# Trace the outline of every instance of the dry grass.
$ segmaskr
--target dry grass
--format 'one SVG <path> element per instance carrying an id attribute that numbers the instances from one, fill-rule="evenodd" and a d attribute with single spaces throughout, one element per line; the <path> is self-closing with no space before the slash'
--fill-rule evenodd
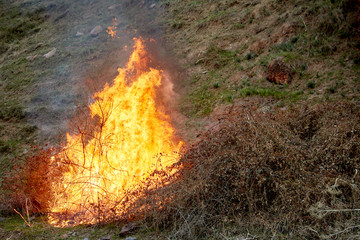
<path id="1" fill-rule="evenodd" d="M 301 108 L 295 107 L 287 112 L 278 108 L 268 111 L 260 107 L 261 103 L 241 101 L 224 109 L 216 115 L 218 123 L 200 136 L 200 140 L 185 151 L 179 163 L 175 164 L 172 168 L 180 169 L 176 174 L 168 175 L 160 170 L 133 192 L 128 193 L 129 199 L 135 200 L 120 202 L 127 210 L 126 214 L 119 216 L 107 216 L 105 221 L 132 221 L 141 219 L 147 227 L 167 232 L 170 239 L 217 238 L 220 233 L 229 236 L 243 235 L 246 228 L 262 232 L 258 237 L 270 237 L 293 236 L 323 239 L 339 236 L 355 236 L 358 227 L 360 203 L 359 191 L 360 145 L 360 111 L 358 103 L 330 103 Z M 12 190 L 6 205 L 8 209 L 22 210 L 25 217 L 26 211 L 46 213 L 46 202 L 50 198 L 48 181 L 59 176 L 48 175 L 48 160 L 53 150 L 48 149 L 29 159 L 29 165 L 18 169 L 19 174 L 10 176 L 7 181 Z M 156 182 L 159 176 L 167 181 L 160 183 Z"/>
<path id="2" fill-rule="evenodd" d="M 153 187 L 155 180 L 149 179 L 133 192 L 128 192 L 129 196 L 141 197 L 133 202 L 120 202 L 128 211 L 122 216 L 107 216 L 105 221 L 125 221 L 141 219 L 147 227 L 167 232 L 169 239 L 219 238 L 220 234 L 227 236 L 243 235 L 246 229 L 258 231 L 259 238 L 276 238 L 296 236 L 300 238 L 323 239 L 357 237 L 359 214 L 360 116 L 359 102 L 349 103 L 340 102 L 314 105 L 300 103 L 290 111 L 278 109 L 261 112 L 260 103 L 235 104 L 218 114 L 218 124 L 200 136 L 199 141 L 184 151 L 182 159 L 172 168 L 181 169 L 174 175 L 165 175 L 165 171 L 154 172 L 153 179 L 160 175 L 168 180 Z M 230 78 L 233 71 L 237 74 L 251 71 L 256 58 L 245 59 L 250 48 L 244 41 L 263 39 L 267 34 L 266 29 L 255 36 L 253 32 L 260 22 L 275 25 L 267 28 L 276 34 L 284 24 L 277 24 L 282 20 L 275 7 L 270 14 L 261 11 L 256 18 L 259 9 L 250 5 L 239 25 L 238 20 L 240 6 L 234 4 L 234 15 L 222 14 L 212 14 L 210 18 L 203 19 L 194 13 L 188 20 L 189 12 L 174 12 L 173 32 L 169 32 L 171 38 L 182 47 L 177 47 L 178 55 L 187 54 L 191 62 L 197 62 L 203 53 L 199 50 L 213 42 L 221 43 L 216 53 L 221 58 L 205 58 L 203 71 L 218 66 L 225 69 L 211 79 L 217 82 L 221 78 Z M 47 213 L 47 202 L 51 197 L 48 181 L 58 177 L 58 173 L 48 176 L 49 162 L 53 149 L 39 151 L 27 160 L 28 165 L 17 165 L 0 185 L 9 192 L 0 202 L 0 209 L 14 213 L 13 209 L 22 210 L 22 215 L 26 216 L 26 211 Z M 279 43 L 279 51 L 291 60 L 298 61 L 298 56 L 288 49 L 286 40 L 294 36 L 300 36 L 298 42 L 292 44 L 297 48 L 293 51 L 302 55 L 306 63 L 312 50 L 317 58 L 317 49 L 310 49 L 318 40 L 311 37 L 322 33 L 357 37 L 352 26 L 335 25 L 336 29 L 331 29 L 340 9 L 332 7 L 334 18 L 326 18 L 327 14 L 309 13 L 318 9 L 315 2 L 298 9 L 300 17 L 286 18 L 303 23 L 305 29 L 297 25 L 296 32 L 289 31 L 283 39 L 275 35 L 273 41 Z M 309 77 L 305 75 L 299 83 L 307 91 L 306 80 L 322 78 L 327 83 L 331 72 L 342 68 L 351 78 L 357 75 L 357 69 L 351 70 L 351 65 L 344 62 L 345 68 L 336 63 L 331 69 L 325 68 L 324 73 L 317 75 L 299 64 L 298 71 L 315 75 Z M 210 8 L 196 5 L 194 1 L 182 1 L 195 12 L 204 10 L 207 16 Z M 228 23 L 228 16 L 234 16 L 234 25 L 225 25 L 234 30 L 234 36 L 224 31 L 223 23 Z M 348 50 L 347 41 L 340 41 L 336 55 Z M 273 58 L 268 49 L 259 55 L 259 62 Z M 345 90 L 357 89 L 357 81 L 349 82 Z M 356 18 L 351 11 L 335 24 L 343 23 L 345 18 Z M 212 92 L 222 90 L 218 85 L 210 86 Z M 208 74 L 201 74 L 205 84 L 209 79 Z M 323 17 L 323 21 L 314 21 L 312 16 Z M 172 1 L 168 1 L 170 10 L 174 9 Z M 277 8 L 286 8 L 286 5 L 276 4 Z M 207 34 L 214 29 L 220 34 Z M 324 95 L 321 90 L 325 85 L 318 88 L 319 94 Z M 299 85 L 289 86 L 299 91 Z M 239 2 L 234 0 L 218 5 Z M 333 60 L 328 56 L 324 62 Z M 324 47 L 319 43 L 319 52 Z M 326 44 L 337 44 L 337 40 Z M 211 12 L 215 12 L 219 9 L 215 7 Z M 311 27 L 310 23 L 320 23 Z M 243 64 L 247 69 L 240 70 Z M 239 46 L 230 46 L 235 42 Z M 238 36 L 244 36 L 240 41 Z M 200 64 L 194 64 L 193 69 Z"/>
<path id="3" fill-rule="evenodd" d="M 359 220 L 359 181 L 358 170 L 360 166 L 359 151 L 360 140 L 359 107 L 354 104 L 340 103 L 338 104 L 320 104 L 311 108 L 297 109 L 286 113 L 281 111 L 269 112 L 253 111 L 257 106 L 237 106 L 226 109 L 217 126 L 202 135 L 202 140 L 188 149 L 180 163 L 185 166 L 175 181 L 171 184 L 152 191 L 148 191 L 147 197 L 139 200 L 140 212 L 146 217 L 146 223 L 158 229 L 168 228 L 172 239 L 210 238 L 241 224 L 245 227 L 263 229 L 263 236 L 294 236 L 316 238 L 330 238 L 333 233 L 350 234 L 359 228 L 356 224 Z M 244 229 L 236 228 L 228 234 L 232 236 L 243 233 Z"/>

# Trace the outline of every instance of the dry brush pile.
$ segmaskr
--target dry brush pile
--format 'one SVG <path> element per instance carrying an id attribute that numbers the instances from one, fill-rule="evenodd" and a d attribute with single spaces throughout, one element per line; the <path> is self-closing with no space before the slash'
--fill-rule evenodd
<path id="1" fill-rule="evenodd" d="M 276 110 L 271 112 L 255 110 L 259 107 L 251 104 L 240 105 L 227 108 L 219 118 L 219 123 L 201 136 L 201 141 L 191 147 L 184 155 L 180 163 L 186 166 L 181 173 L 181 178 L 173 183 L 151 192 L 146 199 L 142 199 L 139 206 L 148 206 L 146 213 L 147 223 L 156 227 L 170 227 L 173 239 L 189 239 L 214 236 L 222 231 L 231 231 L 229 236 L 243 233 L 245 229 L 255 227 L 262 230 L 263 234 L 294 235 L 313 238 L 323 238 L 356 232 L 358 228 L 355 223 L 359 221 L 359 183 L 360 177 L 358 171 L 360 164 L 360 118 L 358 105 L 346 103 L 333 104 L 329 103 L 287 111 Z M 172 199 L 158 211 L 150 211 L 152 206 L 159 206 L 159 199 Z"/>
<path id="2" fill-rule="evenodd" d="M 180 161 L 171 168 L 179 170 L 174 174 L 159 170 L 132 192 L 128 193 L 129 198 L 134 200 L 121 202 L 127 210 L 126 214 L 106 219 L 124 221 L 142 219 L 147 226 L 167 230 L 174 239 L 208 238 L 224 231 L 231 236 L 243 233 L 247 228 L 260 230 L 264 234 L 291 235 L 314 238 L 329 238 L 345 234 L 349 236 L 359 230 L 355 223 L 360 221 L 359 207 L 360 153 L 360 111 L 358 103 L 334 103 L 320 104 L 310 107 L 294 108 L 287 111 L 277 108 L 273 110 L 259 107 L 261 103 L 251 103 L 243 101 L 227 108 L 217 115 L 218 123 L 200 136 L 200 140 L 185 151 Z M 44 161 L 53 153 L 49 150 L 36 157 L 30 158 L 31 165 L 22 169 L 24 175 L 17 180 L 12 177 L 8 182 L 17 183 L 12 185 L 12 200 L 8 208 L 30 210 L 46 213 L 46 202 L 51 196 L 47 183 L 49 179 L 59 177 L 46 174 L 49 162 Z M 168 180 L 161 183 L 155 181 L 160 176 Z"/>

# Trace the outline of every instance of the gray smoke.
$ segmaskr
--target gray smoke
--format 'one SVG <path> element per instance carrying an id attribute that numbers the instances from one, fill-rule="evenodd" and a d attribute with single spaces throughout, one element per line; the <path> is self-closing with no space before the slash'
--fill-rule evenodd
<path id="1" fill-rule="evenodd" d="M 107 81 L 110 85 L 117 73 L 117 68 L 125 64 L 131 51 L 133 43 L 132 38 L 140 35 L 147 39 L 154 38 L 158 41 L 152 45 L 151 50 L 153 55 L 159 60 L 153 63 L 160 66 L 164 69 L 166 64 L 172 71 L 176 68 L 163 59 L 169 59 L 167 52 L 163 46 L 162 35 L 162 29 L 155 21 L 157 15 L 161 9 L 157 1 L 111 0 L 67 0 L 63 1 L 47 0 L 28 0 L 26 1 L 16 1 L 24 11 L 35 11 L 44 12 L 48 18 L 45 24 L 49 24 L 48 30 L 39 32 L 39 56 L 34 60 L 35 67 L 43 71 L 34 87 L 32 97 L 28 102 L 26 111 L 30 122 L 39 128 L 41 140 L 53 140 L 58 136 L 64 136 L 64 132 L 68 130 L 68 122 L 73 118 L 77 108 L 88 105 L 93 93 L 101 89 Z M 107 26 L 115 26 L 114 19 L 116 18 L 117 36 L 112 40 L 106 32 Z M 49 52 L 56 47 L 56 53 L 47 58 L 43 56 Z M 166 91 L 171 91 L 165 87 Z"/>

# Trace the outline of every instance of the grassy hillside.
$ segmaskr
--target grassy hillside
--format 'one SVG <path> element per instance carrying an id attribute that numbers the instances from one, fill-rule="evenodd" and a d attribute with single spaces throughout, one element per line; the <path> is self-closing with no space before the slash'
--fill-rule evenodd
<path id="1" fill-rule="evenodd" d="M 188 75 L 183 79 L 186 90 L 189 94 L 182 106 L 187 116 L 203 116 L 212 112 L 215 106 L 224 103 L 232 103 L 236 98 L 255 95 L 267 97 L 271 96 L 279 100 L 279 104 L 285 104 L 302 100 L 316 102 L 345 100 L 350 101 L 359 99 L 359 10 L 357 1 L 279 1 L 273 0 L 245 1 L 230 0 L 221 2 L 207 1 L 164 1 L 167 13 L 167 21 L 169 25 L 167 36 L 171 42 L 175 42 L 174 50 L 182 59 L 183 65 Z M 267 66 L 272 60 L 281 58 L 292 70 L 292 82 L 281 86 L 270 83 L 266 79 Z"/>
<path id="2" fill-rule="evenodd" d="M 342 239 L 358 237 L 358 212 L 358 183 L 357 172 L 360 165 L 359 150 L 359 84 L 360 3 L 356 1 L 290 1 L 268 0 L 249 1 L 243 0 L 214 1 L 198 0 L 172 1 L 162 1 L 166 12 L 163 16 L 168 24 L 166 36 L 178 57 L 185 72 L 180 80 L 183 97 L 179 107 L 188 118 L 188 126 L 198 130 L 202 128 L 206 129 L 197 139 L 197 143 L 184 155 L 183 162 L 189 162 L 195 166 L 179 185 L 168 190 L 178 197 L 159 217 L 161 221 L 155 223 L 161 226 L 169 224 L 173 239 L 210 238 L 232 238 L 236 236 L 245 236 L 247 231 L 250 238 L 278 239 L 289 238 L 330 239 L 336 237 Z M 283 62 L 289 69 L 291 81 L 285 84 L 275 84 L 267 80 L 271 64 L 275 59 Z"/>
<path id="3" fill-rule="evenodd" d="M 31 144 L 56 143 L 53 137 L 66 128 L 64 119 L 71 118 L 76 106 L 86 105 L 88 93 L 98 89 L 108 79 L 112 79 L 119 63 L 123 63 L 127 52 L 122 50 L 133 36 L 155 37 L 174 58 L 166 57 L 164 62 L 176 59 L 171 65 L 176 89 L 180 96 L 178 106 L 182 115 L 179 130 L 189 144 L 179 164 L 183 166 L 176 180 L 170 177 L 169 184 L 160 189 L 145 189 L 147 198 L 140 200 L 134 208 L 134 216 L 139 217 L 139 227 L 134 235 L 140 239 L 355 239 L 359 237 L 360 180 L 358 173 L 360 166 L 360 79 L 360 3 L 356 0 L 285 0 L 178 0 L 76 1 L 51 1 L 19 0 L 8 3 L 0 1 L 0 98 L 0 186 L 7 186 L 3 178 L 21 170 L 11 168 L 22 162 L 31 152 Z M 12 239 L 96 239 L 109 235 L 112 239 L 125 239 L 119 234 L 125 221 L 102 226 L 56 229 L 49 226 L 44 217 L 36 216 L 32 227 L 24 227 L 24 221 L 18 217 L 9 217 L 9 198 L 0 205 L 6 218 L 0 221 L 0 237 Z M 119 41 L 111 42 L 105 32 L 94 38 L 88 34 L 95 25 L 110 26 L 115 16 L 125 16 L 119 22 L 119 28 L 125 29 Z M 284 63 L 291 80 L 285 84 L 276 84 L 267 80 L 271 65 L 275 60 Z M 57 54 L 48 60 L 42 56 L 57 47 Z M 2 188 L 0 192 L 3 199 L 9 189 Z M 77 80 L 89 78 L 87 84 Z"/>
<path id="4" fill-rule="evenodd" d="M 33 142 L 35 135 L 36 127 L 27 122 L 23 102 L 26 101 L 26 93 L 29 93 L 31 87 L 35 80 L 35 76 L 40 72 L 33 72 L 26 58 L 26 54 L 32 53 L 35 49 L 37 43 L 34 43 L 34 35 L 39 32 L 47 17 L 40 11 L 21 13 L 18 8 L 10 7 L 1 0 L 0 7 L 0 69 L 1 75 L 0 96 L 1 100 L 0 107 L 0 170 L 8 169 L 11 164 L 10 159 L 15 156 L 21 155 L 29 145 Z M 6 174 L 1 171 L 1 175 Z"/>

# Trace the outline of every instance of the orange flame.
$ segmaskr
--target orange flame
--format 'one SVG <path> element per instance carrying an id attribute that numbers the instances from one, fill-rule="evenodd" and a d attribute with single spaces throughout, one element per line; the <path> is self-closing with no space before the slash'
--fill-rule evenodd
<path id="1" fill-rule="evenodd" d="M 55 226 L 62 227 L 80 224 L 93 224 L 105 219 L 110 215 L 121 215 L 125 209 L 120 209 L 119 203 L 128 197 L 126 193 L 148 178 L 159 166 L 170 166 L 178 160 L 178 152 L 182 144 L 174 139 L 174 129 L 169 122 L 169 116 L 164 113 L 155 102 L 156 88 L 160 86 L 162 78 L 161 71 L 148 67 L 148 60 L 142 39 L 135 39 L 134 50 L 125 68 L 120 68 L 112 86 L 106 85 L 103 90 L 94 95 L 95 102 L 90 105 L 91 116 L 98 121 L 97 127 L 92 134 L 91 139 L 83 134 L 73 135 L 67 134 L 67 145 L 65 149 L 59 156 L 53 157 L 53 163 L 62 169 L 62 177 L 52 183 L 52 187 L 54 198 L 50 204 L 49 222 Z"/>
<path id="2" fill-rule="evenodd" d="M 111 21 L 113 21 L 113 25 L 115 26 L 109 26 L 106 31 L 111 37 L 113 40 L 116 36 L 117 32 L 117 19 L 115 18 Z"/>

